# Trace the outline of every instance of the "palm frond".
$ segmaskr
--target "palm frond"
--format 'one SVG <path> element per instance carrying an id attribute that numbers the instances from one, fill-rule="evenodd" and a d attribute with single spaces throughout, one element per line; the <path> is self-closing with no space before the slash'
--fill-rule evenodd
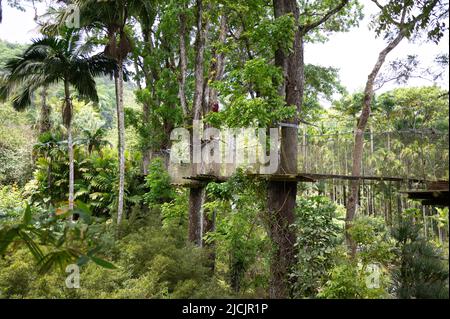
<path id="1" fill-rule="evenodd" d="M 86 61 L 88 65 L 88 68 L 91 73 L 94 77 L 100 76 L 102 75 L 113 76 L 114 72 L 118 69 L 117 64 L 114 60 L 108 57 L 103 53 L 102 53 L 95 55 L 90 58 Z"/>
<path id="2" fill-rule="evenodd" d="M 12 98 L 12 105 L 14 109 L 18 111 L 22 111 L 28 106 L 31 104 L 32 94 L 30 87 L 23 87 L 21 91 Z"/>
<path id="3" fill-rule="evenodd" d="M 98 104 L 98 98 L 95 79 L 90 71 L 86 59 L 79 59 L 72 62 L 71 70 L 71 74 L 69 79 L 69 83 L 74 86 L 79 95 L 83 99 L 90 100 Z"/>

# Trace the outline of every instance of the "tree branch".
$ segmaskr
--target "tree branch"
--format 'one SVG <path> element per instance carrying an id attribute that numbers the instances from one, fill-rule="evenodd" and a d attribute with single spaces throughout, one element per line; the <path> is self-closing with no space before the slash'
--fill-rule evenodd
<path id="1" fill-rule="evenodd" d="M 349 0 L 341 0 L 339 4 L 335 7 L 334 8 L 329 10 L 322 18 L 316 21 L 301 27 L 303 32 L 306 33 L 319 26 L 326 22 L 329 18 L 338 12 L 343 8 L 349 3 Z"/>

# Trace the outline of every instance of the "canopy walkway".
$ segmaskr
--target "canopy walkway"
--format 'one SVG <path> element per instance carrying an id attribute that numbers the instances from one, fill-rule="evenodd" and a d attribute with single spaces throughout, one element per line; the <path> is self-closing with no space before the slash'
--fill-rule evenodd
<path id="1" fill-rule="evenodd" d="M 236 153 L 241 153 L 239 162 L 234 156 L 235 161 L 209 164 L 196 164 L 195 170 L 191 164 L 171 162 L 169 169 L 174 184 L 187 187 L 198 187 L 211 182 L 224 182 L 240 168 L 250 176 L 271 181 L 293 181 L 309 183 L 331 183 L 335 185 L 346 185 L 349 180 L 360 180 L 364 186 L 370 183 L 381 183 L 395 187 L 399 192 L 402 188 L 409 190 L 403 192 L 413 198 L 421 199 L 420 192 L 425 203 L 430 203 L 434 198 L 439 197 L 438 203 L 443 203 L 443 189 L 432 190 L 436 196 L 425 195 L 433 182 L 443 181 L 448 193 L 449 157 L 449 137 L 448 132 L 441 132 L 431 129 L 425 130 L 409 130 L 386 132 L 369 132 L 365 134 L 364 154 L 362 162 L 362 176 L 351 176 L 352 156 L 354 137 L 352 132 L 330 132 L 312 135 L 300 131 L 298 147 L 298 174 L 268 174 L 261 172 L 262 165 L 254 160 L 254 155 L 261 152 L 261 141 L 257 137 L 244 139 L 221 137 L 215 141 L 220 152 L 224 152 L 228 149 Z"/>

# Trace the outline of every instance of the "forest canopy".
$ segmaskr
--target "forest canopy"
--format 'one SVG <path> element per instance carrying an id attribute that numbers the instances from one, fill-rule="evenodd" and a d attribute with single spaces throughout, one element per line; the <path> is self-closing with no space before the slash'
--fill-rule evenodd
<path id="1" fill-rule="evenodd" d="M 448 53 L 440 53 L 431 66 L 421 64 L 419 55 L 390 59 L 401 42 L 438 43 L 448 36 L 448 2 L 441 0 L 302 1 L 290 0 L 121 0 L 115 1 L 71 0 L 46 2 L 45 14 L 35 16 L 40 35 L 24 45 L 0 41 L 0 298 L 204 299 L 243 298 L 254 299 L 449 299 L 448 147 L 449 117 L 449 91 L 439 81 L 448 73 Z M 369 17 L 371 30 L 385 46 L 368 65 L 367 83 L 360 83 L 361 90 L 351 92 L 341 80 L 339 68 L 305 62 L 308 44 L 326 42 L 341 33 L 361 28 L 369 1 L 376 12 Z M 38 1 L 0 1 L 0 5 L 26 10 L 27 6 L 44 5 Z M 412 79 L 422 79 L 422 85 L 409 84 Z"/>

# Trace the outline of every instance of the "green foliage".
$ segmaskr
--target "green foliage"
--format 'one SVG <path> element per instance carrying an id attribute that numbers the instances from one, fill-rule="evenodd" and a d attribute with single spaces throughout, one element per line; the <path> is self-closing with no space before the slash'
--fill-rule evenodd
<path id="1" fill-rule="evenodd" d="M 403 218 L 394 229 L 392 234 L 397 242 L 396 267 L 393 274 L 394 291 L 398 298 L 406 299 L 417 298 L 429 298 L 434 299 L 438 298 L 449 299 L 449 278 L 448 261 L 442 260 L 443 253 L 420 236 L 420 225 L 415 224 L 412 218 Z"/>
<path id="2" fill-rule="evenodd" d="M 154 220 L 149 219 L 143 227 L 133 229 L 121 239 L 108 249 L 102 248 L 102 254 L 110 256 L 117 269 L 111 269 L 100 267 L 94 263 L 82 264 L 80 274 L 80 289 L 69 289 L 65 287 L 65 274 L 54 272 L 39 275 L 28 253 L 22 249 L 8 255 L 7 259 L 0 259 L 0 298 L 155 298 L 221 298 L 230 296 L 228 289 L 215 278 L 211 276 L 210 271 L 207 267 L 207 261 L 201 249 L 186 244 L 185 239 L 178 236 L 179 228 L 165 230 L 156 224 Z M 103 234 L 110 233 L 113 229 L 102 229 Z"/>
<path id="3" fill-rule="evenodd" d="M 448 105 L 447 92 L 438 87 L 432 86 L 393 89 L 375 97 L 372 101 L 371 129 L 372 133 L 368 130 L 365 135 L 365 143 L 367 147 L 363 160 L 366 174 L 381 176 L 414 176 L 427 179 L 446 179 L 448 175 L 448 153 L 447 149 L 448 141 Z M 351 164 L 351 150 L 354 142 L 352 132 L 362 104 L 362 93 L 357 93 L 345 96 L 334 103 L 334 109 L 326 113 L 328 117 L 320 128 L 307 128 L 307 133 L 314 136 L 308 137 L 308 141 L 322 151 L 316 156 L 322 158 L 316 171 L 326 171 L 330 166 L 336 168 L 338 163 L 338 170 L 342 172 Z M 384 183 L 383 193 L 389 190 L 389 183 Z M 335 137 L 332 135 L 339 132 L 341 134 Z M 379 183 L 376 187 L 383 185 Z"/>
<path id="4" fill-rule="evenodd" d="M 328 198 L 322 197 L 310 197 L 308 198 L 300 198 L 297 202 L 298 206 L 295 226 L 297 230 L 297 263 L 291 275 L 295 281 L 294 291 L 296 297 L 307 298 L 316 296 L 320 288 L 326 282 L 329 270 L 333 267 L 337 246 L 342 238 L 340 233 L 342 229 L 336 222 L 336 207 Z"/>
<path id="5" fill-rule="evenodd" d="M 368 287 L 367 282 L 368 274 L 364 268 L 358 267 L 355 263 L 349 262 L 344 262 L 334 267 L 330 273 L 330 280 L 325 285 L 318 295 L 319 298 L 336 299 L 370 299 L 387 298 L 388 296 L 384 289 L 380 288 L 373 289 Z"/>
<path id="6" fill-rule="evenodd" d="M 282 98 L 278 93 L 278 88 L 282 81 L 282 77 L 280 69 L 268 63 L 262 58 L 255 59 L 247 61 L 243 68 L 234 70 L 227 76 L 227 80 L 214 84 L 222 95 L 227 97 L 226 107 L 224 111 L 217 113 L 210 113 L 207 117 L 207 121 L 217 128 L 225 125 L 229 127 L 246 127 L 250 126 L 267 127 L 273 124 L 286 119 L 292 118 L 295 113 L 295 106 L 286 107 Z M 258 97 L 248 98 L 248 89 L 257 92 Z"/>
<path id="7" fill-rule="evenodd" d="M 393 255 L 393 244 L 386 227 L 385 221 L 381 218 L 377 218 L 366 216 L 359 216 L 354 222 L 349 232 L 355 242 L 358 246 L 358 256 L 363 264 L 363 265 L 367 265 L 371 263 L 379 263 L 387 265 L 392 261 Z"/>
<path id="8" fill-rule="evenodd" d="M 385 38 L 394 38 L 399 31 L 399 23 L 403 23 L 402 27 L 402 31 L 408 39 L 415 38 L 421 36 L 425 36 L 427 40 L 437 43 L 442 38 L 447 27 L 443 21 L 448 17 L 448 4 L 440 1 L 409 1 L 401 2 L 392 0 L 385 3 L 371 25 L 378 36 L 382 35 Z M 406 18 L 402 21 L 402 15 Z M 415 13 L 420 11 L 420 15 Z"/>
<path id="9" fill-rule="evenodd" d="M 285 52 L 289 52 L 292 50 L 295 31 L 295 18 L 291 15 L 285 15 L 273 20 L 262 20 L 261 24 L 257 25 L 254 30 L 248 32 L 248 36 L 252 42 L 256 43 L 259 50 L 269 53 L 274 52 L 278 49 L 281 49 Z"/>
<path id="10" fill-rule="evenodd" d="M 388 115 L 393 123 L 393 127 L 398 130 L 432 128 L 439 130 L 448 130 L 448 123 L 447 119 L 449 115 L 448 99 L 448 95 L 446 91 L 436 86 L 430 86 L 426 87 L 415 87 L 394 89 L 379 96 L 377 103 L 381 111 Z"/>
<path id="11" fill-rule="evenodd" d="M 115 268 L 112 264 L 94 255 L 100 250 L 98 238 L 100 234 L 98 225 L 93 225 L 99 221 L 93 219 L 88 206 L 78 201 L 76 209 L 72 212 L 65 208 L 60 208 L 50 213 L 27 206 L 23 212 L 23 216 L 21 220 L 15 220 L 0 224 L 0 256 L 13 252 L 20 247 L 26 247 L 36 261 L 39 273 L 47 273 L 58 266 L 62 272 L 68 264 L 75 263 L 83 264 L 91 260 L 102 267 L 109 268 Z M 70 220 L 76 215 L 80 217 L 76 224 Z"/>
<path id="12" fill-rule="evenodd" d="M 175 198 L 173 201 L 161 204 L 161 213 L 163 228 L 167 229 L 171 229 L 175 228 L 179 229 L 178 233 L 180 238 L 187 238 L 188 213 L 188 202 L 189 200 L 186 191 L 177 191 L 175 194 Z"/>
<path id="13" fill-rule="evenodd" d="M 164 160 L 161 158 L 156 158 L 151 161 L 148 170 L 148 174 L 145 178 L 146 186 L 149 190 L 144 196 L 145 203 L 151 206 L 157 204 L 161 204 L 165 202 L 170 202 L 174 197 L 174 192 L 171 186 L 171 179 L 169 174 L 165 168 L 164 164 Z"/>
<path id="14" fill-rule="evenodd" d="M 305 67 L 305 91 L 303 111 L 305 115 L 309 115 L 314 111 L 322 108 L 321 100 L 325 99 L 333 102 L 335 94 L 340 94 L 342 95 L 346 93 L 345 89 L 339 81 L 339 70 L 334 68 L 328 67 L 329 68 L 307 64 Z"/>
<path id="15" fill-rule="evenodd" d="M 359 21 L 363 19 L 363 4 L 356 0 L 352 0 L 338 12 L 330 17 L 320 28 L 313 29 L 307 36 L 307 40 L 311 42 L 322 42 L 326 41 L 332 32 L 344 32 L 348 31 L 353 27 L 359 25 Z M 300 24 L 306 27 L 315 23 L 328 12 L 337 6 L 339 3 L 333 0 L 324 0 L 326 1 L 318 0 L 311 1 L 305 0 L 299 1 L 300 11 L 304 13 L 300 15 Z"/>
<path id="16" fill-rule="evenodd" d="M 76 138 L 74 151 L 75 159 L 75 198 L 84 202 L 89 202 L 95 216 L 109 216 L 116 204 L 117 199 L 116 188 L 118 184 L 117 165 L 117 154 L 103 138 L 104 131 L 100 130 L 85 138 Z M 68 158 L 66 152 L 67 142 L 61 139 L 61 133 L 48 133 L 40 137 L 39 143 L 35 145 L 36 169 L 34 173 L 34 179 L 26 185 L 24 195 L 29 197 L 32 202 L 45 206 L 61 206 L 66 202 L 68 185 Z M 126 172 L 126 191 L 125 202 L 128 208 L 140 204 L 145 191 L 139 168 L 140 157 L 133 153 L 127 153 Z"/>
<path id="17" fill-rule="evenodd" d="M 30 112 L 22 113 L 17 113 L 7 104 L 0 104 L 0 185 L 11 184 L 17 183 L 23 185 L 31 174 L 30 167 L 32 147 L 35 138 L 35 133 L 32 127 L 33 122 L 30 118 L 31 116 Z"/>
<path id="18" fill-rule="evenodd" d="M 2 40 L 0 40 L 0 70 L 3 70 L 5 66 L 5 62 L 12 58 L 21 54 L 26 48 L 26 46 L 24 45 L 17 44 L 13 43 L 9 43 Z"/>
<path id="19" fill-rule="evenodd" d="M 21 192 L 17 186 L 13 185 L 1 186 L 0 184 L 0 222 L 4 218 L 13 218 L 18 216 L 21 212 L 23 203 L 22 196 Z"/>
<path id="20" fill-rule="evenodd" d="M 172 188 L 163 159 L 151 160 L 146 178 L 141 171 L 149 155 L 170 150 L 170 133 L 173 128 L 187 123 L 191 115 L 184 117 L 180 99 L 180 33 L 182 17 L 186 18 L 186 84 L 187 114 L 191 111 L 194 92 L 196 61 L 196 5 L 190 0 L 158 1 L 106 1 L 82 0 L 81 23 L 87 38 L 56 25 L 45 25 L 42 32 L 59 36 L 45 36 L 27 48 L 0 42 L 0 69 L 7 68 L 0 97 L 13 96 L 13 106 L 19 109 L 31 103 L 31 108 L 20 114 L 13 113 L 9 105 L 0 105 L 0 298 L 266 298 L 269 287 L 271 246 L 268 234 L 267 184 L 239 171 L 225 183 L 209 183 L 204 194 L 203 216 L 215 221 L 214 229 L 202 237 L 206 245 L 200 249 L 188 242 L 188 190 Z M 300 183 L 302 197 L 298 199 L 295 220 L 297 262 L 291 270 L 291 292 L 298 298 L 388 298 L 391 290 L 400 298 L 448 297 L 448 246 L 445 229 L 448 225 L 448 208 L 430 216 L 414 207 L 404 211 L 402 215 L 415 220 L 411 225 L 402 224 L 393 231 L 396 247 L 387 227 L 393 222 L 393 207 L 385 207 L 385 219 L 360 215 L 351 228 L 351 235 L 359 247 L 355 259 L 348 261 L 342 241 L 344 233 L 342 215 L 343 208 L 322 196 L 330 189 L 324 181 L 310 186 Z M 285 79 L 280 68 L 274 66 L 274 52 L 280 48 L 288 55 L 292 50 L 295 31 L 301 30 L 304 43 L 326 41 L 332 32 L 347 31 L 362 19 L 362 3 L 352 0 L 321 25 L 316 24 L 341 2 L 333 0 L 299 0 L 299 22 L 290 14 L 275 18 L 271 0 L 222 0 L 205 2 L 203 16 L 209 23 L 204 59 L 205 94 L 202 107 L 212 102 L 206 93 L 216 90 L 222 107 L 219 113 L 201 114 L 215 127 L 273 127 L 296 116 L 296 107 L 286 104 L 280 90 Z M 448 177 L 448 129 L 448 93 L 436 87 L 398 89 L 384 93 L 372 100 L 372 128 L 379 132 L 429 130 L 422 139 L 405 137 L 375 139 L 363 160 L 372 175 L 395 175 L 417 173 Z M 304 128 L 305 155 L 314 157 L 314 163 L 298 163 L 307 170 L 348 171 L 355 121 L 361 109 L 363 93 L 347 95 L 339 80 L 338 69 L 305 64 L 305 90 L 300 118 L 315 124 Z M 373 26 L 377 34 L 391 40 L 399 31 L 394 19 L 400 19 L 404 5 L 407 18 L 405 37 L 414 40 L 421 32 L 436 43 L 442 36 L 443 20 L 448 14 L 438 1 L 393 1 L 379 1 L 386 5 L 374 19 Z M 40 103 L 31 93 L 39 93 L 38 87 L 48 86 L 48 103 L 54 111 L 67 96 L 59 84 L 67 79 L 81 98 L 89 98 L 97 103 L 86 103 L 73 99 L 75 118 L 73 122 L 76 211 L 67 210 L 68 166 L 66 131 L 58 129 L 59 112 L 54 112 L 55 129 L 39 137 L 34 149 L 36 119 Z M 126 60 L 127 78 L 132 67 L 135 83 L 125 84 L 126 126 L 126 145 L 125 218 L 118 233 L 113 221 L 117 204 L 118 176 L 116 113 L 116 93 L 110 80 L 99 75 L 113 71 L 115 66 L 104 54 L 92 55 L 100 46 L 111 56 Z M 396 193 L 386 181 L 374 185 L 372 214 L 379 216 L 384 204 L 380 191 L 395 199 Z M 81 289 L 68 289 L 65 285 L 64 265 L 77 263 L 81 270 Z M 428 238 L 436 239 L 435 225 L 439 226 L 440 251 L 418 231 L 427 221 Z M 216 80 L 217 54 L 224 54 L 226 63 L 223 77 Z M 226 42 L 219 40 L 221 16 L 227 16 Z M 323 107 L 323 100 L 332 102 L 336 94 L 344 95 L 330 110 Z M 363 186 L 361 199 L 363 212 L 367 185 Z M 7 4 L 22 7 L 17 0 L 8 0 Z M 52 16 L 52 20 L 61 22 L 61 16 Z M 215 259 L 214 271 L 210 268 L 213 255 Z M 388 290 L 391 276 L 395 287 Z M 338 193 L 333 181 L 333 198 Z M 348 133 L 331 138 L 335 133 Z"/>
<path id="21" fill-rule="evenodd" d="M 61 82 L 74 87 L 80 99 L 84 99 L 98 102 L 98 95 L 96 89 L 95 76 L 112 74 L 116 64 L 101 54 L 89 57 L 83 53 L 85 48 L 80 47 L 80 35 L 73 32 L 66 32 L 58 37 L 45 36 L 33 42 L 20 57 L 14 57 L 5 64 L 6 73 L 0 86 L 0 98 L 4 100 L 11 97 L 13 107 L 17 110 L 23 110 L 31 104 L 32 93 L 40 88 Z M 65 96 L 66 100 L 71 96 Z"/>
<path id="22" fill-rule="evenodd" d="M 345 253 L 341 255 L 338 250 L 336 255 L 337 259 L 333 267 L 329 272 L 329 279 L 320 289 L 318 297 L 322 298 L 345 299 L 358 299 L 389 298 L 390 278 L 389 269 L 392 265 L 394 258 L 394 244 L 390 237 L 385 223 L 383 219 L 367 216 L 359 216 L 354 222 L 350 231 L 352 238 L 357 244 L 357 253 L 355 259 L 349 260 Z"/>
<path id="23" fill-rule="evenodd" d="M 167 131 L 167 126 L 175 126 L 182 123 L 182 114 L 181 109 L 176 107 L 178 104 L 176 79 L 171 79 L 163 78 L 155 85 L 158 91 L 153 92 L 146 88 L 135 91 L 137 101 L 147 107 L 146 115 L 141 111 L 126 108 L 126 122 L 127 126 L 131 126 L 136 129 L 139 137 L 139 147 L 144 152 L 150 149 L 157 151 L 161 151 L 161 146 L 166 145 L 170 143 L 169 138 L 170 132 Z M 174 75 L 167 74 L 166 69 L 161 76 L 169 77 Z M 159 101 L 162 99 L 164 103 L 157 104 L 155 100 Z M 170 85 L 170 88 L 164 87 Z M 168 92 L 165 90 L 171 90 Z M 156 94 L 159 96 L 154 96 Z"/>
<path id="24" fill-rule="evenodd" d="M 439 228 L 448 228 L 449 222 L 449 208 L 447 207 L 443 208 L 436 208 L 437 214 L 438 215 L 433 216 L 433 219 L 436 221 Z"/>
<path id="25" fill-rule="evenodd" d="M 334 102 L 333 107 L 341 113 L 345 115 L 350 116 L 354 118 L 360 113 L 363 105 L 363 101 L 364 95 L 362 92 L 352 94 L 343 96 L 340 100 Z M 372 101 L 372 109 L 374 109 L 375 103 L 375 98 Z"/>
<path id="26" fill-rule="evenodd" d="M 262 252 L 269 250 L 270 245 L 264 227 L 264 219 L 261 213 L 264 209 L 264 202 L 261 191 L 265 187 L 258 182 L 248 178 L 241 172 L 237 172 L 230 180 L 222 184 L 210 184 L 207 189 L 207 193 L 210 199 L 204 206 L 205 214 L 216 216 L 216 228 L 214 232 L 206 234 L 206 242 L 214 244 L 216 249 L 218 267 L 226 269 L 226 276 L 233 292 L 245 295 L 261 294 L 262 287 L 267 284 L 268 256 Z"/>

